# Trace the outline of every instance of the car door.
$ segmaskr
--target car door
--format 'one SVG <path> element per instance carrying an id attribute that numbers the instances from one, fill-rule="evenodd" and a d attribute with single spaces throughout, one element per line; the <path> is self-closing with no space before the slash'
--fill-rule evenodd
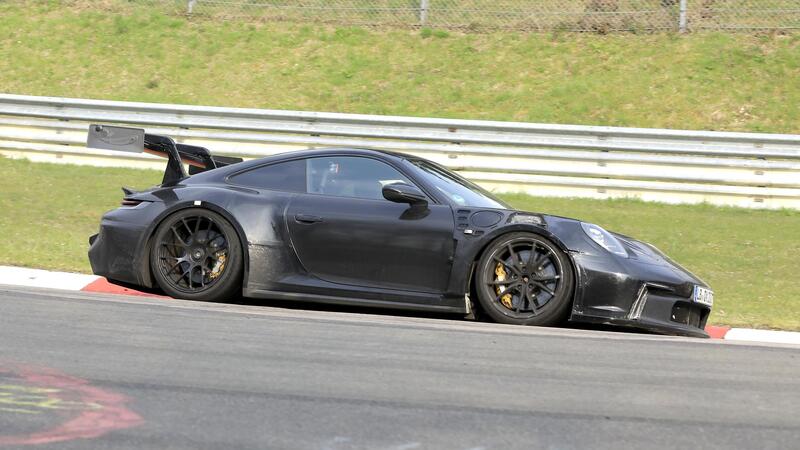
<path id="1" fill-rule="evenodd" d="M 444 292 L 449 281 L 454 244 L 453 234 L 454 222 L 452 211 L 448 205 L 435 204 L 431 201 L 424 207 L 392 202 L 383 198 L 381 191 L 383 185 L 399 181 L 412 184 L 408 178 L 386 162 L 364 156 L 345 156 L 310 157 L 307 161 L 307 191 L 291 200 L 286 212 L 286 219 L 292 245 L 305 269 L 314 276 L 333 283 L 387 289 L 435 293 Z"/>

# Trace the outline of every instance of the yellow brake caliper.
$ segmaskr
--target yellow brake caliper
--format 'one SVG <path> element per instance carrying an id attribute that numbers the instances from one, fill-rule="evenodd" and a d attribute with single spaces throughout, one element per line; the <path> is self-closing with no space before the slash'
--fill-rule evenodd
<path id="1" fill-rule="evenodd" d="M 507 275 L 502 263 L 498 263 L 495 270 L 496 277 L 496 281 L 506 281 Z M 503 295 L 500 300 L 503 305 L 504 306 L 509 309 L 512 309 L 512 295 L 508 293 Z M 500 285 L 496 285 L 495 288 L 496 292 L 498 295 L 505 291 L 507 287 Z"/>
<path id="2" fill-rule="evenodd" d="M 224 268 L 226 261 L 226 254 L 220 254 L 209 276 L 211 280 L 216 279 L 221 273 Z"/>

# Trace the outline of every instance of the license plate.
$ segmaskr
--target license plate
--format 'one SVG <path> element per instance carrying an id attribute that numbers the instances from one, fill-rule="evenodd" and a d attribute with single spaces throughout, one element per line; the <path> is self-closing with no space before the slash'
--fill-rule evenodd
<path id="1" fill-rule="evenodd" d="M 700 304 L 710 307 L 714 306 L 713 305 L 713 292 L 709 289 L 695 285 L 693 293 L 693 301 Z"/>

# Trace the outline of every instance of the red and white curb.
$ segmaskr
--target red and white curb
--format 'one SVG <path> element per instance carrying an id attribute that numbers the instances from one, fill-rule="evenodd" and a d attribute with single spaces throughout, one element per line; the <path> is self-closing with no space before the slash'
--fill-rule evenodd
<path id="1" fill-rule="evenodd" d="M 78 274 L 8 266 L 0 266 L 0 284 L 19 286 L 103 293 L 168 298 L 166 297 L 122 287 L 109 283 L 105 278 L 92 275 Z M 755 329 L 736 328 L 708 325 L 706 330 L 712 338 L 730 340 L 800 345 L 800 332 L 795 332 Z"/>
<path id="2" fill-rule="evenodd" d="M 28 287 L 47 288 L 76 291 L 93 292 L 112 294 L 134 295 L 141 296 L 170 298 L 167 297 L 126 288 L 109 283 L 105 278 L 93 275 L 79 274 L 9 266 L 0 266 L 0 284 Z"/>

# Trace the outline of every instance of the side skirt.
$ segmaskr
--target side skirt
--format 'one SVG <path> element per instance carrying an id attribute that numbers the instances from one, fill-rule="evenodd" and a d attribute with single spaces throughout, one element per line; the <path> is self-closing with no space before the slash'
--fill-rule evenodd
<path id="1" fill-rule="evenodd" d="M 352 306 L 362 306 L 389 309 L 436 312 L 445 313 L 464 314 L 468 313 L 465 306 L 453 307 L 454 306 L 427 305 L 416 303 L 407 303 L 395 301 L 390 301 L 331 296 L 315 294 L 305 294 L 255 289 L 245 289 L 243 291 L 243 297 L 296 301 L 301 302 L 311 302 Z"/>

